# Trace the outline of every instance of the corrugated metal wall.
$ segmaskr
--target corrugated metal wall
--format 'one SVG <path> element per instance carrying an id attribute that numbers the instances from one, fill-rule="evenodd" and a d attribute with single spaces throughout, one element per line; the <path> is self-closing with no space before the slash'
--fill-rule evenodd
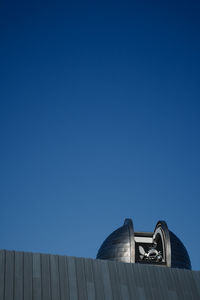
<path id="1" fill-rule="evenodd" d="M 135 264 L 129 264 L 107 261 L 69 257 L 63 256 L 7 251 L 2 250 L 0 253 L 0 300 L 69 300 L 86 300 L 110 300 L 114 299 L 118 300 L 129 300 L 133 299 L 140 300 L 145 300 L 149 299 L 156 300 L 200 300 L 200 272 L 185 270 L 174 269 L 163 267 L 151 266 Z"/>

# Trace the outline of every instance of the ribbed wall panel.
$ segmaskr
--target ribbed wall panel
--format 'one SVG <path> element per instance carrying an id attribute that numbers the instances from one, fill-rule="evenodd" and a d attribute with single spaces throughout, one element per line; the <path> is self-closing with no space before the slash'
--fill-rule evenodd
<path id="1" fill-rule="evenodd" d="M 53 255 L 0 250 L 0 300 L 135 300 L 200 300 L 200 272 L 148 265 L 134 264 L 129 264 L 112 261 L 88 259 Z"/>

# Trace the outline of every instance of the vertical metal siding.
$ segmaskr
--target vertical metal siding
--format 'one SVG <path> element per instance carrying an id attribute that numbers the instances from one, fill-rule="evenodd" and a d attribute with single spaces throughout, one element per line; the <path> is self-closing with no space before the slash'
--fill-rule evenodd
<path id="1" fill-rule="evenodd" d="M 14 255 L 14 290 L 14 300 L 21 299 L 23 299 L 23 277 L 24 279 L 23 272 L 23 253 L 21 252 L 15 252 Z"/>
<path id="2" fill-rule="evenodd" d="M 1 250 L 0 253 L 0 300 L 135 300 L 200 300 L 200 272 L 147 265 L 133 264 L 129 264 L 112 261 L 98 260 L 69 257 L 52 255 L 27 253 Z"/>
<path id="3" fill-rule="evenodd" d="M 33 271 L 33 257 L 32 253 L 24 253 L 24 265 L 23 269 L 24 273 L 23 272 L 24 277 L 23 282 L 24 299 L 32 300 L 33 290 L 33 275 L 32 277 Z"/>
<path id="4" fill-rule="evenodd" d="M 92 300 L 95 299 L 95 293 L 96 295 L 95 291 L 94 278 L 92 265 L 92 261 L 91 259 L 87 259 L 87 261 L 85 260 L 83 261 L 85 270 L 85 278 L 86 282 L 87 294 L 88 300 Z"/>
<path id="5" fill-rule="evenodd" d="M 8 300 L 13 300 L 14 292 L 14 256 L 14 252 L 12 251 L 6 251 L 5 260 L 5 282 L 4 291 L 5 299 Z"/>
<path id="6" fill-rule="evenodd" d="M 45 255 L 46 254 L 41 254 L 41 276 L 42 294 L 42 298 L 43 300 L 47 300 L 50 299 L 51 295 L 51 285 L 50 268 L 50 263 L 49 256 Z"/>
<path id="7" fill-rule="evenodd" d="M 41 255 L 37 253 L 34 253 L 32 257 L 33 259 L 33 293 L 33 300 L 40 300 L 42 299 L 41 295 L 42 297 L 41 276 Z M 7 298 L 4 299 L 7 300 Z M 6 252 L 7 254 L 7 251 Z"/>
<path id="8" fill-rule="evenodd" d="M 59 273 L 58 256 L 56 255 L 50 255 L 50 266 L 51 284 L 51 299 L 54 300 L 60 300 L 60 286 Z"/>
<path id="9" fill-rule="evenodd" d="M 75 258 L 73 257 L 67 257 L 68 272 L 69 288 L 69 298 L 71 299 L 78 300 L 78 293 L 77 280 L 75 264 Z"/>
<path id="10" fill-rule="evenodd" d="M 60 296 L 61 300 L 70 300 L 69 285 L 69 279 L 67 262 L 67 258 L 63 256 L 58 256 L 59 273 L 60 291 Z"/>
<path id="11" fill-rule="evenodd" d="M 100 273 L 101 271 L 102 276 L 102 280 L 103 284 L 104 294 L 105 300 L 111 300 L 113 299 L 112 292 L 111 284 L 110 275 L 108 267 L 108 263 L 105 261 L 101 261 L 104 263 L 99 263 L 99 264 L 101 268 Z"/>
<path id="12" fill-rule="evenodd" d="M 104 295 L 105 294 L 104 287 L 103 275 L 101 267 L 101 261 L 99 260 L 93 260 L 92 263 L 93 270 L 94 274 L 94 278 L 95 292 L 95 296 L 96 296 L 95 300 L 104 300 L 106 299 Z M 87 263 L 87 259 L 85 262 Z"/>
<path id="13" fill-rule="evenodd" d="M 4 298 L 4 294 L 5 284 L 4 280 L 5 268 L 5 251 L 0 251 L 0 299 L 3 300 Z"/>

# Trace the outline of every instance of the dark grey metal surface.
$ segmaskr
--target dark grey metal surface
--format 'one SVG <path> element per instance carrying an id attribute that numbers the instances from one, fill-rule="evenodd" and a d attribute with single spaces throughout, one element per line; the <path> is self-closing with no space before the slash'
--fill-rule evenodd
<path id="1" fill-rule="evenodd" d="M 123 226 L 119 228 L 109 235 L 103 243 L 100 248 L 97 254 L 97 259 L 101 259 L 112 260 L 129 263 L 139 262 L 140 263 L 158 264 L 176 268 L 191 269 L 191 264 L 189 256 L 185 247 L 178 237 L 170 231 L 168 229 L 166 222 L 162 221 L 158 222 L 155 228 L 154 233 L 134 233 L 133 227 L 133 223 L 131 219 L 126 219 Z M 153 240 L 149 242 L 142 242 L 146 237 L 147 241 L 149 238 Z M 136 242 L 139 237 L 141 242 Z"/>
<path id="2" fill-rule="evenodd" d="M 181 241 L 173 232 L 169 231 L 170 235 L 171 249 L 171 266 L 174 267 L 186 269 L 191 269 L 191 265 L 190 258 L 187 251 L 185 247 Z"/>
<path id="3" fill-rule="evenodd" d="M 134 234 L 132 222 L 128 219 L 126 219 L 123 226 L 114 231 L 111 235 L 109 235 L 103 243 L 99 250 L 97 255 L 97 259 L 104 259 L 113 260 L 117 261 L 130 263 L 131 262 L 135 262 L 134 257 L 135 249 L 134 242 L 134 238 L 133 234 Z"/>
<path id="4" fill-rule="evenodd" d="M 200 300 L 200 272 L 194 271 L 171 268 L 166 268 L 159 266 L 121 263 L 114 261 L 89 259 L 52 255 L 33 253 L 28 253 L 0 250 L 0 300 L 54 300 L 135 300 Z"/>

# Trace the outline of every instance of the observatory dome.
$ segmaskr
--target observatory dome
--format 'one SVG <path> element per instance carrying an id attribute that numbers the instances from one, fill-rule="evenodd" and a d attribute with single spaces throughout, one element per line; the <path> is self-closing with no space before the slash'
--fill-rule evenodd
<path id="1" fill-rule="evenodd" d="M 172 232 L 168 230 L 167 224 L 163 221 L 159 221 L 156 226 L 154 232 L 134 232 L 133 227 L 133 223 L 131 219 L 126 219 L 123 226 L 112 232 L 105 240 L 99 249 L 96 259 L 101 259 L 112 260 L 129 263 L 138 263 L 160 265 L 164 265 L 170 267 L 176 268 L 191 269 L 191 264 L 189 256 L 187 251 L 185 247 L 178 237 Z"/>

